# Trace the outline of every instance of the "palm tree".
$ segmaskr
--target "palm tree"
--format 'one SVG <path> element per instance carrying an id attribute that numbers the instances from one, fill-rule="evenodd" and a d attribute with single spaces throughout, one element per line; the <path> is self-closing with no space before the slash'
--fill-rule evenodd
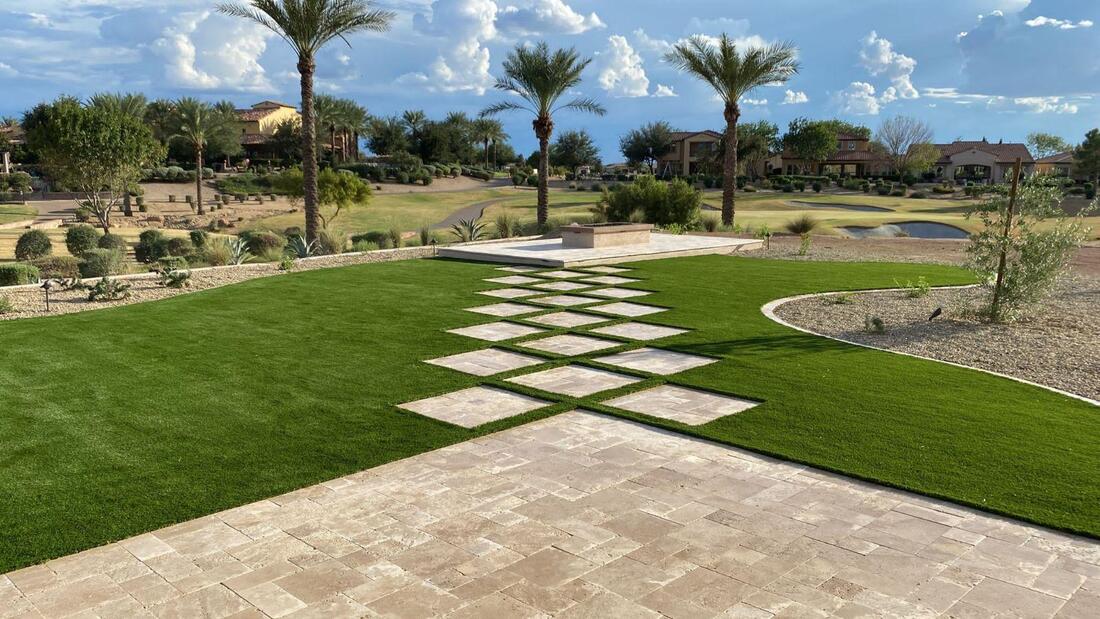
<path id="1" fill-rule="evenodd" d="M 196 197 L 198 214 L 205 214 L 202 192 L 204 159 L 203 154 L 209 142 L 235 127 L 236 117 L 234 113 L 228 113 L 224 105 L 215 106 L 187 96 L 175 102 L 174 108 L 176 133 L 171 137 L 184 140 L 194 151 L 196 168 Z"/>
<path id="2" fill-rule="evenodd" d="M 355 161 L 359 161 L 359 136 L 366 131 L 369 121 L 369 114 L 365 108 L 350 100 L 342 100 L 343 111 L 341 115 L 345 134 L 345 145 L 344 158 L 349 159 L 348 151 L 350 146 L 350 158 Z"/>
<path id="3" fill-rule="evenodd" d="M 472 122 L 472 134 L 474 139 L 478 142 L 484 144 L 485 167 L 489 167 L 489 145 L 492 141 L 495 150 L 497 142 L 507 137 L 503 130 L 502 124 L 498 120 L 487 118 L 480 118 Z M 495 166 L 495 151 L 493 165 Z"/>
<path id="4" fill-rule="evenodd" d="M 421 110 L 406 110 L 402 115 L 402 122 L 409 131 L 414 144 L 418 143 L 420 134 L 427 125 L 428 121 L 426 114 Z"/>
<path id="5" fill-rule="evenodd" d="M 505 111 L 519 110 L 531 112 L 535 118 L 532 125 L 540 147 L 538 178 L 538 198 L 537 219 L 539 227 L 545 227 L 548 217 L 549 142 L 553 129 L 553 114 L 560 110 L 576 110 L 603 116 L 607 111 L 592 99 L 580 97 L 559 105 L 560 98 L 581 82 L 581 73 L 590 64 L 591 59 L 579 57 L 575 49 L 557 49 L 552 54 L 545 41 L 530 47 L 519 45 L 508 55 L 503 64 L 505 77 L 497 79 L 494 88 L 517 95 L 523 102 L 505 101 L 486 108 L 481 116 L 492 116 Z"/>
<path id="6" fill-rule="evenodd" d="M 798 72 L 797 49 L 792 43 L 785 42 L 759 47 L 751 47 L 743 52 L 738 51 L 732 40 L 724 32 L 715 44 L 703 37 L 697 36 L 676 45 L 664 57 L 667 62 L 709 84 L 723 103 L 726 126 L 724 138 L 726 146 L 723 161 L 723 176 L 722 220 L 724 225 L 731 226 L 734 220 L 737 159 L 737 125 L 740 115 L 739 100 L 762 85 L 783 83 Z"/>
<path id="7" fill-rule="evenodd" d="M 304 188 L 303 197 L 307 241 L 315 241 L 318 237 L 321 225 L 318 206 L 317 153 L 313 103 L 313 79 L 316 68 L 315 55 L 328 43 L 337 38 L 347 41 L 347 36 L 360 31 L 386 31 L 395 15 L 392 11 L 373 9 L 370 0 L 249 0 L 247 6 L 232 4 L 220 4 L 218 10 L 223 14 L 240 17 L 254 21 L 283 38 L 297 54 L 297 68 L 299 72 L 302 107 L 302 147 Z"/>
<path id="8" fill-rule="evenodd" d="M 144 120 L 148 103 L 146 97 L 139 93 L 98 93 L 89 98 L 89 106 L 123 113 L 139 120 Z"/>
<path id="9" fill-rule="evenodd" d="M 318 129 L 327 132 L 329 137 L 328 141 L 332 162 L 335 163 L 336 157 L 336 134 L 341 112 L 339 100 L 331 95 L 319 94 L 314 97 L 315 124 Z M 318 136 L 318 143 L 322 138 Z"/>

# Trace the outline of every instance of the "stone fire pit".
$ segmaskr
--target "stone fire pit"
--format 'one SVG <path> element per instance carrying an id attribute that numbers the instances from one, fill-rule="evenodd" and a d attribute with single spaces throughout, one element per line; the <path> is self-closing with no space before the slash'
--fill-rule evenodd
<path id="1" fill-rule="evenodd" d="M 648 224 L 616 223 L 601 223 L 599 224 L 572 224 L 561 228 L 562 243 L 564 248 L 583 248 L 588 249 L 630 245 L 642 245 L 649 244 L 652 225 Z"/>

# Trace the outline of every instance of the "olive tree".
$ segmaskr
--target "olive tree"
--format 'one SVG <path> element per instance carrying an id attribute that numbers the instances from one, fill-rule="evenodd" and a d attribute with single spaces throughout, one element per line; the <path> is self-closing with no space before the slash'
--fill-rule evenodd
<path id="1" fill-rule="evenodd" d="M 318 203 L 321 208 L 317 211 L 323 228 L 327 230 L 332 222 L 346 209 L 366 205 L 372 195 L 370 186 L 353 173 L 325 168 L 318 174 Z M 303 169 L 293 168 L 280 173 L 274 180 L 276 189 L 287 196 L 293 203 L 304 198 Z"/>

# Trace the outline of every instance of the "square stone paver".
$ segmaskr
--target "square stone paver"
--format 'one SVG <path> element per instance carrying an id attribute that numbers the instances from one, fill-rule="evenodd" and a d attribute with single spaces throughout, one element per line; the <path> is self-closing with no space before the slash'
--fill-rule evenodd
<path id="1" fill-rule="evenodd" d="M 545 332 L 545 330 L 534 327 L 501 321 L 448 330 L 447 332 L 486 341 L 497 342 Z"/>
<path id="2" fill-rule="evenodd" d="M 620 302 L 589 308 L 591 310 L 613 315 L 628 317 L 636 317 L 653 314 L 666 311 L 666 308 L 664 308 L 628 302 Z"/>
<path id="3" fill-rule="evenodd" d="M 584 294 L 599 297 L 621 299 L 638 297 L 653 294 L 648 291 L 631 289 L 609 288 L 594 290 Z"/>
<path id="4" fill-rule="evenodd" d="M 574 295 L 562 294 L 564 295 L 554 295 L 532 299 L 532 301 L 537 303 L 556 306 L 567 307 L 589 304 L 600 302 L 600 299 L 585 297 Z"/>
<path id="5" fill-rule="evenodd" d="M 673 385 L 663 385 L 652 389 L 630 394 L 603 403 L 604 404 L 630 411 L 672 420 L 689 425 L 700 425 L 721 417 L 738 413 L 756 406 L 758 402 L 691 389 Z"/>
<path id="6" fill-rule="evenodd" d="M 477 294 L 498 298 L 514 299 L 534 296 L 540 294 L 538 291 L 520 288 L 504 288 L 500 289 L 496 289 L 481 291 Z"/>
<path id="7" fill-rule="evenodd" d="M 592 329 L 591 332 L 634 340 L 643 341 L 655 340 L 688 332 L 687 330 L 664 326 L 635 322 L 628 322 L 619 324 Z"/>
<path id="8" fill-rule="evenodd" d="M 715 363 L 715 359 L 706 357 L 653 348 L 642 348 L 595 359 L 598 362 L 661 375 L 668 375 Z"/>
<path id="9" fill-rule="evenodd" d="M 607 390 L 619 388 L 640 381 L 641 379 L 612 372 L 573 365 L 569 365 L 514 377 L 507 381 L 553 393 L 581 397 Z"/>
<path id="10" fill-rule="evenodd" d="M 527 265 L 513 265 L 515 266 L 498 267 L 496 270 L 508 272 L 519 273 L 527 273 L 534 272 L 540 270 L 540 267 L 531 266 Z"/>
<path id="11" fill-rule="evenodd" d="M 590 283 L 608 285 L 616 285 L 636 282 L 641 281 L 637 279 L 611 275 L 606 275 L 604 276 L 592 277 L 586 278 L 580 281 Z"/>
<path id="12" fill-rule="evenodd" d="M 487 348 L 424 361 L 431 364 L 478 376 L 487 376 L 540 364 L 545 361 L 541 358 L 494 348 Z"/>
<path id="13" fill-rule="evenodd" d="M 567 334 L 543 338 L 522 343 L 521 347 L 567 356 L 581 355 L 620 346 L 620 342 L 580 335 Z"/>
<path id="14" fill-rule="evenodd" d="M 513 285 L 519 285 L 535 283 L 542 281 L 541 279 L 522 275 L 513 275 L 484 279 L 483 281 L 502 284 Z"/>
<path id="15" fill-rule="evenodd" d="M 495 304 L 466 308 L 466 311 L 487 315 L 502 317 L 506 317 L 532 313 L 537 312 L 542 310 L 542 308 L 524 304 L 504 302 Z"/>
<path id="16" fill-rule="evenodd" d="M 439 396 L 402 404 L 399 407 L 422 415 L 464 427 L 470 428 L 490 422 L 522 414 L 549 405 L 549 402 L 498 388 L 478 386 Z"/>
<path id="17" fill-rule="evenodd" d="M 609 266 L 598 266 L 586 268 L 584 270 L 597 273 L 606 274 L 617 274 L 629 272 L 631 271 L 631 269 Z"/>
<path id="18" fill-rule="evenodd" d="M 559 279 L 566 279 L 578 277 L 582 277 L 588 275 L 587 273 L 567 270 L 555 270 L 553 271 L 548 271 L 537 273 L 538 276 Z"/>
<path id="19" fill-rule="evenodd" d="M 551 313 L 526 319 L 530 322 L 534 322 L 538 324 L 562 328 L 569 328 L 607 322 L 608 318 L 575 312 L 564 311 Z"/>
<path id="20" fill-rule="evenodd" d="M 564 292 L 582 289 L 591 288 L 591 284 L 586 284 L 570 281 L 555 281 L 538 284 L 535 284 L 531 287 L 551 291 Z"/>

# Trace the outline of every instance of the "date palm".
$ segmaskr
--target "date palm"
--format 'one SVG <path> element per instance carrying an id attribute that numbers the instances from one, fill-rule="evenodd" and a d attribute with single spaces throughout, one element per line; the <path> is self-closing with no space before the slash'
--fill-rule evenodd
<path id="1" fill-rule="evenodd" d="M 222 4 L 217 8 L 221 13 L 251 20 L 270 30 L 285 40 L 297 55 L 297 68 L 299 72 L 302 107 L 302 145 L 304 188 L 303 198 L 307 241 L 314 241 L 318 238 L 321 225 L 318 202 L 318 173 L 316 135 L 313 102 L 313 80 L 316 67 L 316 54 L 327 44 L 337 38 L 347 41 L 347 36 L 362 31 L 386 31 L 395 16 L 393 12 L 373 8 L 370 0 L 249 0 L 247 5 Z"/>
<path id="2" fill-rule="evenodd" d="M 122 113 L 140 120 L 144 119 L 148 103 L 147 98 L 141 93 L 99 93 L 90 97 L 88 102 L 90 107 L 104 109 Z"/>
<path id="3" fill-rule="evenodd" d="M 327 132 L 331 159 L 334 163 L 336 159 L 336 135 L 341 113 L 339 100 L 331 95 L 319 94 L 314 97 L 315 124 L 319 132 Z M 318 134 L 318 144 L 322 137 Z"/>
<path id="4" fill-rule="evenodd" d="M 724 225 L 731 226 L 734 221 L 737 160 L 737 126 L 740 116 L 739 100 L 763 85 L 783 83 L 798 72 L 797 49 L 793 44 L 785 42 L 739 50 L 727 34 L 722 34 L 715 43 L 706 37 L 696 36 L 676 45 L 664 55 L 665 60 L 682 71 L 703 81 L 712 87 L 724 106 L 723 114 L 726 124 L 724 140 L 726 145 L 723 160 L 723 173 L 722 220 Z"/>
<path id="5" fill-rule="evenodd" d="M 350 99 L 341 99 L 339 104 L 340 108 L 340 127 L 343 134 L 343 142 L 342 159 L 346 160 L 350 158 L 358 162 L 359 157 L 359 137 L 366 129 L 369 119 L 367 110 Z"/>
<path id="6" fill-rule="evenodd" d="M 590 64 L 591 59 L 579 57 L 574 48 L 551 51 L 544 41 L 536 45 L 528 47 L 521 44 L 509 53 L 503 64 L 504 76 L 496 81 L 494 88 L 519 96 L 520 101 L 509 100 L 490 106 L 481 113 L 482 117 L 491 116 L 507 111 L 527 111 L 534 115 L 532 126 L 539 143 L 538 194 L 537 220 L 540 227 L 545 227 L 548 217 L 549 144 L 553 129 L 553 114 L 560 110 L 575 110 L 603 116 L 607 111 L 592 99 L 581 97 L 560 104 L 561 98 L 580 83 L 583 70 Z"/>
<path id="7" fill-rule="evenodd" d="M 497 119 L 483 118 L 479 118 L 472 122 L 472 135 L 475 140 L 484 145 L 484 157 L 486 169 L 489 167 L 490 142 L 493 144 L 494 148 L 499 141 L 507 137 L 503 130 L 502 124 Z M 494 156 L 494 167 L 496 162 Z"/>
<path id="8" fill-rule="evenodd" d="M 216 106 L 186 96 L 176 101 L 173 106 L 173 124 L 175 131 L 171 138 L 182 140 L 194 150 L 196 169 L 196 198 L 198 215 L 205 212 L 202 192 L 203 182 L 204 152 L 210 141 L 222 138 L 235 127 L 236 117 L 231 105 L 221 104 Z"/>
<path id="9" fill-rule="evenodd" d="M 402 115 L 401 123 L 409 130 L 414 145 L 418 145 L 419 139 L 421 133 L 427 125 L 428 121 L 426 114 L 421 110 L 406 110 Z"/>

